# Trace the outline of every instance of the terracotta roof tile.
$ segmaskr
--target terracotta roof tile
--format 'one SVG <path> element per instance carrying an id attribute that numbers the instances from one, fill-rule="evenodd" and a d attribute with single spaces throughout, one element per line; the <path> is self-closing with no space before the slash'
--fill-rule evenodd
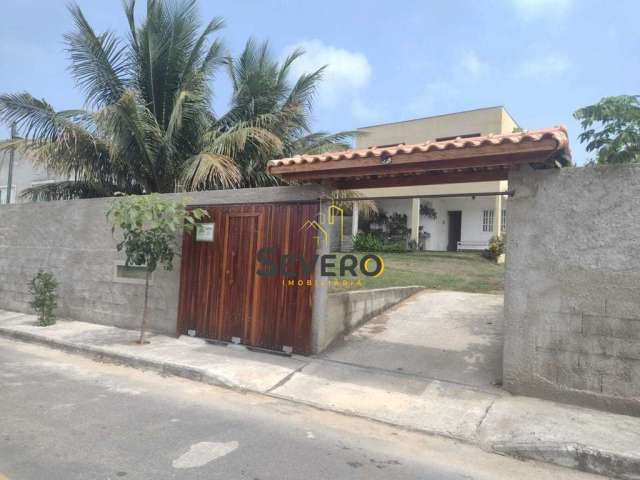
<path id="1" fill-rule="evenodd" d="M 400 144 L 390 147 L 375 147 L 363 149 L 356 149 L 316 154 L 297 155 L 292 157 L 268 161 L 268 169 L 275 167 L 345 160 L 374 157 L 380 157 L 386 155 L 392 156 L 400 154 L 408 154 L 421 152 L 440 151 L 454 149 L 476 148 L 489 145 L 516 144 L 528 142 L 536 142 L 549 138 L 555 139 L 558 143 L 558 150 L 568 150 L 569 146 L 567 129 L 563 126 L 531 131 L 526 131 L 509 134 L 491 134 L 483 136 L 467 138 L 459 138 L 443 141 L 430 141 L 418 144 Z"/>

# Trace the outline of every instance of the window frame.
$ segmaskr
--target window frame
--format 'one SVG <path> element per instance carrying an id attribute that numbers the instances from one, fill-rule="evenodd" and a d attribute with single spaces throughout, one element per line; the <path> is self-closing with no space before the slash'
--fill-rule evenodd
<path id="1" fill-rule="evenodd" d="M 494 209 L 483 209 L 482 214 L 482 232 L 486 233 L 487 232 L 493 232 L 495 218 L 495 214 Z"/>
<path id="2" fill-rule="evenodd" d="M 506 208 L 502 208 L 501 211 L 501 234 L 504 234 L 506 231 L 506 224 L 507 220 L 506 215 Z"/>
<path id="3" fill-rule="evenodd" d="M 117 260 L 114 262 L 113 279 L 113 283 L 120 283 L 140 285 L 145 285 L 145 278 L 141 278 L 122 276 L 119 270 L 126 268 L 139 269 L 143 269 L 145 266 L 139 266 L 131 265 L 127 266 L 125 260 Z M 152 286 L 154 281 L 155 272 L 152 272 L 149 278 L 149 285 Z"/>

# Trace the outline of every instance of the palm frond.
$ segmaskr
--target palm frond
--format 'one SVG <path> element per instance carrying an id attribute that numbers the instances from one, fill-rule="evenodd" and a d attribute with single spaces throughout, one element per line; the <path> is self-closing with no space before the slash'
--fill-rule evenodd
<path id="1" fill-rule="evenodd" d="M 131 46 L 133 51 L 137 53 L 139 46 L 138 47 L 137 29 L 135 19 L 135 10 L 136 0 L 123 0 L 123 6 L 129 27 L 130 41 Z"/>
<path id="2" fill-rule="evenodd" d="M 78 110 L 55 111 L 52 106 L 43 100 L 38 100 L 27 94 L 0 95 L 0 122 L 15 122 L 24 138 L 11 143 L 4 143 L 2 147 L 14 146 L 21 150 L 36 163 L 52 170 L 61 175 L 66 175 L 82 173 L 91 178 L 107 177 L 112 174 L 108 161 L 108 145 L 96 135 L 93 116 L 86 111 Z"/>
<path id="3" fill-rule="evenodd" d="M 40 201 L 67 200 L 81 198 L 95 198 L 111 196 L 119 189 L 116 186 L 107 184 L 73 180 L 68 180 L 43 184 L 25 189 L 20 194 L 21 198 L 28 199 L 32 201 Z"/>
<path id="4" fill-rule="evenodd" d="M 128 164 L 147 191 L 158 191 L 162 185 L 160 178 L 161 174 L 156 161 L 158 154 L 170 147 L 166 142 L 154 115 L 148 109 L 135 91 L 128 90 L 118 101 L 102 110 L 99 115 L 99 120 L 104 129 L 109 132 L 111 143 L 111 154 L 116 162 Z"/>
<path id="5" fill-rule="evenodd" d="M 191 50 L 188 61 L 186 62 L 183 73 L 183 78 L 187 78 L 191 71 L 196 70 L 198 62 L 201 62 L 200 66 L 200 70 L 207 73 L 212 73 L 211 70 L 217 66 L 222 65 L 224 59 L 222 54 L 224 49 L 222 41 L 218 39 L 212 43 L 204 56 L 203 50 L 208 37 L 223 28 L 224 22 L 220 17 L 216 17 L 209 22 L 202 32 Z"/>
<path id="6" fill-rule="evenodd" d="M 39 100 L 27 93 L 7 94 L 0 95 L 0 122 L 7 124 L 15 123 L 22 136 L 26 138 L 38 141 L 52 141 L 56 139 L 61 130 L 77 122 L 86 126 L 90 121 L 90 114 L 83 110 L 68 110 L 56 112 L 54 108 L 43 99 Z"/>
<path id="7" fill-rule="evenodd" d="M 79 87 L 84 91 L 87 103 L 100 106 L 109 104 L 119 99 L 125 90 L 126 80 L 125 74 L 129 66 L 126 54 L 126 49 L 112 32 L 106 32 L 100 35 L 96 34 L 86 19 L 82 11 L 77 4 L 71 4 L 69 10 L 75 23 L 75 31 L 65 35 L 64 38 L 71 61 L 71 71 L 76 80 Z"/>
<path id="8" fill-rule="evenodd" d="M 352 147 L 351 141 L 357 133 L 356 131 L 345 131 L 332 134 L 321 132 L 317 132 L 306 135 L 296 139 L 291 144 L 291 151 L 287 153 L 292 155 L 301 154 L 316 154 L 334 151 L 346 150 Z"/>
<path id="9" fill-rule="evenodd" d="M 347 212 L 352 212 L 353 205 L 357 203 L 359 212 L 364 218 L 368 218 L 379 211 L 377 205 L 374 200 L 357 200 L 365 195 L 355 190 L 336 190 L 331 194 L 332 201 L 338 206 L 342 208 Z"/>
<path id="10" fill-rule="evenodd" d="M 238 185 L 241 179 L 240 173 L 234 162 L 233 158 L 218 154 L 207 152 L 203 152 L 192 157 L 189 164 L 182 175 L 182 181 L 187 190 L 199 190 L 205 188 L 232 188 Z"/>
<path id="11" fill-rule="evenodd" d="M 305 54 L 304 49 L 297 48 L 286 57 L 280 66 L 278 74 L 277 82 L 281 84 L 287 82 L 291 67 L 296 60 Z"/>

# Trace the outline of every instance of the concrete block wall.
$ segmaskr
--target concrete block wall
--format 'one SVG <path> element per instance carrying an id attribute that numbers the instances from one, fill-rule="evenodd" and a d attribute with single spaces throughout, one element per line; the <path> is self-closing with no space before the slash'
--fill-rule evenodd
<path id="1" fill-rule="evenodd" d="M 0 205 L 0 309 L 32 313 L 29 303 L 28 283 L 39 269 L 51 271 L 60 282 L 58 317 L 129 328 L 138 328 L 141 321 L 143 303 L 144 285 L 115 281 L 115 264 L 121 258 L 116 250 L 116 241 L 106 220 L 105 214 L 112 198 Z M 316 200 L 324 191 L 321 187 L 303 186 L 197 192 L 166 195 L 176 199 L 187 198 L 189 204 L 229 204 Z M 176 334 L 180 270 L 180 256 L 174 259 L 173 271 L 156 270 L 153 277 L 153 285 L 150 290 L 150 329 L 159 333 Z"/>
<path id="2" fill-rule="evenodd" d="M 404 287 L 393 287 L 377 289 L 348 291 L 329 294 L 326 309 L 326 314 L 324 325 L 323 336 L 317 340 L 314 346 L 314 352 L 319 353 L 325 349 L 341 335 L 346 334 L 355 329 L 370 319 L 376 316 L 412 295 L 424 289 L 420 286 L 408 286 Z"/>
<path id="3" fill-rule="evenodd" d="M 508 205 L 509 226 L 505 294 L 504 386 L 511 392 L 576 403 L 626 414 L 640 415 L 640 166 L 607 166 L 544 171 L 523 170 L 511 172 L 508 186 L 516 192 Z"/>

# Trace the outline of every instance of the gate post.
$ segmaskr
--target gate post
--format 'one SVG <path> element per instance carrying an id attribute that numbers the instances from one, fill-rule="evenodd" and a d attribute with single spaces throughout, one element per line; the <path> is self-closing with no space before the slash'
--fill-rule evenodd
<path id="1" fill-rule="evenodd" d="M 318 260 L 314 270 L 311 339 L 311 349 L 314 354 L 323 351 L 332 338 L 327 338 L 327 322 L 328 304 L 329 284 L 328 279 L 321 277 L 321 270 Z M 325 228 L 327 235 L 326 241 L 319 241 L 316 250 L 317 257 L 330 253 L 330 246 L 332 242 L 332 236 L 336 230 L 327 224 L 327 217 L 326 212 L 329 202 L 321 199 L 319 203 L 319 214 L 318 223 Z"/>
<path id="2" fill-rule="evenodd" d="M 611 165 L 550 170 L 535 170 L 526 167 L 509 172 L 509 188 L 516 193 L 508 202 L 509 226 L 505 283 L 503 381 L 505 389 L 513 393 L 575 403 L 629 415 L 640 415 L 640 297 L 638 293 L 640 282 L 640 168 L 636 165 Z"/>

